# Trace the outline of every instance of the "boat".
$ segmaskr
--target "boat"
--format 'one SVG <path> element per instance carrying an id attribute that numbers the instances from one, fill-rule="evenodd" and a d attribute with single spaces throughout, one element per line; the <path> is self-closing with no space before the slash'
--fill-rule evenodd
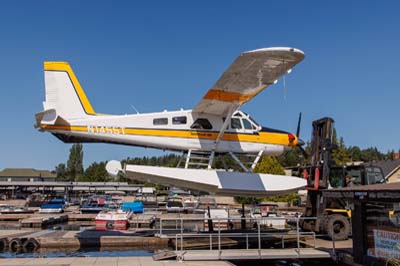
<path id="1" fill-rule="evenodd" d="M 214 230 L 219 230 L 219 229 L 223 230 L 232 229 L 233 225 L 230 219 L 229 218 L 229 214 L 227 210 L 222 208 L 210 208 L 208 213 L 208 210 L 204 212 L 204 218 L 205 218 L 204 222 L 204 226 L 205 230 L 209 230 L 209 223 L 211 219 L 213 226 Z"/>
<path id="2" fill-rule="evenodd" d="M 184 212 L 187 213 L 194 213 L 194 211 L 197 207 L 198 205 L 198 201 L 192 200 L 186 199 L 188 200 L 184 200 L 183 203 Z"/>
<path id="3" fill-rule="evenodd" d="M 258 204 L 252 209 L 251 210 L 250 214 L 252 219 L 258 219 L 255 223 L 256 226 L 258 221 L 259 221 L 261 226 L 277 229 L 285 229 L 287 224 L 287 219 L 284 217 L 278 214 L 277 209 L 278 205 L 276 204 Z"/>
<path id="4" fill-rule="evenodd" d="M 135 201 L 133 202 L 123 202 L 121 205 L 120 209 L 124 211 L 130 211 L 134 213 L 134 214 L 139 213 L 143 213 L 144 211 L 144 205 L 142 201 Z"/>
<path id="5" fill-rule="evenodd" d="M 182 197 L 175 195 L 173 197 L 168 199 L 166 205 L 167 213 L 183 213 L 184 211 L 183 203 L 182 198 Z"/>
<path id="6" fill-rule="evenodd" d="M 95 226 L 96 230 L 104 231 L 119 230 L 127 230 L 129 227 L 129 219 L 132 217 L 133 213 L 132 211 L 125 211 L 121 209 L 117 209 L 119 210 L 105 210 L 98 213 L 95 219 Z"/>
<path id="7" fill-rule="evenodd" d="M 47 203 L 43 204 L 40 206 L 39 213 L 60 213 L 64 212 L 64 208 L 67 206 L 67 202 L 63 199 L 59 199 L 55 198 L 56 199 L 52 199 Z"/>
<path id="8" fill-rule="evenodd" d="M 213 209 L 218 209 L 218 206 L 214 197 L 208 196 L 200 196 L 198 199 L 198 203 L 196 207 L 193 212 L 197 214 L 202 214 L 207 212 L 208 208 Z"/>
<path id="9" fill-rule="evenodd" d="M 26 206 L 29 207 L 39 207 L 46 203 L 46 196 L 40 193 L 35 193 L 28 196 L 28 198 L 26 200 Z"/>
<path id="10" fill-rule="evenodd" d="M 16 214 L 27 213 L 31 213 L 35 212 L 33 210 L 29 210 L 25 207 L 10 205 L 0 205 L 0 214 Z"/>
<path id="11" fill-rule="evenodd" d="M 81 214 L 86 214 L 90 213 L 93 214 L 97 214 L 102 211 L 104 210 L 113 209 L 117 209 L 117 204 L 111 201 L 111 198 L 107 197 L 103 197 L 96 196 L 89 198 L 86 202 L 85 201 L 80 209 Z"/>

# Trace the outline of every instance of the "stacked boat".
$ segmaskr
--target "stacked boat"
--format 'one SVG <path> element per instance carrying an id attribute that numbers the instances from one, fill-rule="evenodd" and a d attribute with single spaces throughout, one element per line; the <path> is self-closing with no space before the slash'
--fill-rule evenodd
<path id="1" fill-rule="evenodd" d="M 64 212 L 64 207 L 65 209 L 67 205 L 67 201 L 63 199 L 59 199 L 56 198 L 52 199 L 49 202 L 42 204 L 39 210 L 39 213 L 60 213 Z"/>
<path id="2" fill-rule="evenodd" d="M 120 209 L 110 209 L 99 212 L 95 219 L 96 230 L 106 231 L 111 230 L 127 230 L 129 227 L 129 221 L 135 213 L 143 213 L 143 203 L 139 201 L 133 202 L 126 202 L 122 203 Z"/>
<path id="3" fill-rule="evenodd" d="M 97 214 L 100 212 L 104 210 L 117 209 L 118 205 L 109 197 L 108 197 L 95 196 L 90 198 L 86 201 L 84 203 L 80 209 L 80 212 L 84 214 L 90 213 Z"/>

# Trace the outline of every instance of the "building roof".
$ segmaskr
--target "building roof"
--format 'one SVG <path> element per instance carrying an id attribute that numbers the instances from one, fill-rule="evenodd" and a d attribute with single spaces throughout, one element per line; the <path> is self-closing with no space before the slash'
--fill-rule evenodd
<path id="1" fill-rule="evenodd" d="M 0 173 L 0 177 L 19 177 L 40 178 L 55 178 L 56 174 L 49 172 L 51 171 L 45 170 L 38 170 L 31 168 L 4 168 Z"/>
<path id="2" fill-rule="evenodd" d="M 385 179 L 388 179 L 396 170 L 400 168 L 400 159 L 395 159 L 397 160 L 386 160 L 374 162 L 372 164 L 377 166 L 381 167 L 384 175 Z M 365 163 L 365 164 L 369 164 L 371 163 Z"/>

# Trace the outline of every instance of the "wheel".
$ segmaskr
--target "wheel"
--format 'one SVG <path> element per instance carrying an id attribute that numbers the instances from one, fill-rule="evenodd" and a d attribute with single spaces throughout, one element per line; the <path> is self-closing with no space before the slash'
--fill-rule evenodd
<path id="1" fill-rule="evenodd" d="M 345 216 L 337 214 L 332 214 L 334 215 L 329 215 L 326 219 L 325 226 L 325 230 L 329 237 L 333 240 L 347 240 L 350 232 L 350 225 L 349 218 Z"/>

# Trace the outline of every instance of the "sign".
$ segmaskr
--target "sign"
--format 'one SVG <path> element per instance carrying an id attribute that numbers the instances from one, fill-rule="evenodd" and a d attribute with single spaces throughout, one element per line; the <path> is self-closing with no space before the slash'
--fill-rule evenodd
<path id="1" fill-rule="evenodd" d="M 375 250 L 371 252 L 371 250 L 368 251 L 369 255 L 380 258 L 393 258 L 400 259 L 400 234 L 399 232 L 395 232 L 382 230 L 375 230 L 377 229 L 373 230 L 374 234 L 374 236 Z"/>

